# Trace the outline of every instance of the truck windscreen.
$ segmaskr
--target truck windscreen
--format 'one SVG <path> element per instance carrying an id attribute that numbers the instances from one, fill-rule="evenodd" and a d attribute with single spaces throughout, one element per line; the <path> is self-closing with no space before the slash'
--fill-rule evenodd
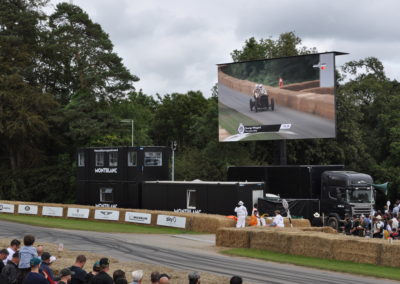
<path id="1" fill-rule="evenodd" d="M 347 192 L 347 201 L 350 203 L 371 203 L 372 199 L 371 198 L 371 193 L 372 193 L 369 187 L 365 187 L 367 188 L 362 188 L 348 189 Z"/>

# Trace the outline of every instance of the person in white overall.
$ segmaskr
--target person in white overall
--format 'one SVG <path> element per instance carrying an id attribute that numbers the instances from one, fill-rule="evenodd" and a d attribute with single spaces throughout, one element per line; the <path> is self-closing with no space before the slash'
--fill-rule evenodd
<path id="1" fill-rule="evenodd" d="M 238 203 L 239 207 L 238 205 L 234 210 L 236 212 L 238 220 L 237 221 L 236 228 L 241 228 L 245 227 L 246 222 L 246 218 L 248 214 L 246 207 L 243 206 L 244 203 L 241 201 L 239 201 Z"/>

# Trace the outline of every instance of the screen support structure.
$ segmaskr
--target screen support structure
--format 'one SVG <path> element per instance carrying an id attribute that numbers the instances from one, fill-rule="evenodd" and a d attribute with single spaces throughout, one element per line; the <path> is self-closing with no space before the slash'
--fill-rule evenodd
<path id="1" fill-rule="evenodd" d="M 279 143 L 279 161 L 280 165 L 287 165 L 287 144 L 285 139 L 283 140 L 281 140 L 277 143 Z"/>

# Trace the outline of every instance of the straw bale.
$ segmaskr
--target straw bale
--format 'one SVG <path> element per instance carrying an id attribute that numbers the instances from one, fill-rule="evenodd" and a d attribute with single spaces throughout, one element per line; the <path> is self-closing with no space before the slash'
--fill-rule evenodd
<path id="1" fill-rule="evenodd" d="M 293 227 L 311 227 L 311 224 L 309 220 L 307 219 L 291 219 Z M 285 227 L 291 227 L 290 223 L 289 218 L 284 218 L 284 223 Z M 271 217 L 266 219 L 266 224 L 271 224 L 273 220 Z"/>
<path id="2" fill-rule="evenodd" d="M 331 227 L 312 227 L 306 228 L 308 227 L 304 227 L 302 228 L 298 228 L 302 231 L 319 232 L 321 232 L 331 234 L 338 234 L 337 230 L 336 230 Z"/>
<path id="3" fill-rule="evenodd" d="M 229 228 L 222 228 L 217 231 L 216 236 L 216 245 L 219 246 L 227 247 L 242 248 L 249 248 L 250 238 L 249 230 L 247 229 Z"/>
<path id="4" fill-rule="evenodd" d="M 380 255 L 381 257 L 377 260 L 379 265 L 395 267 L 400 267 L 400 262 L 398 261 L 398 257 L 400 254 L 400 241 L 396 240 L 398 241 L 392 241 L 392 243 L 388 242 L 390 241 L 385 241 L 382 245 L 382 250 Z"/>
<path id="5" fill-rule="evenodd" d="M 379 264 L 378 260 L 380 256 L 382 249 L 382 244 L 379 242 L 371 241 L 354 237 L 342 237 L 342 239 L 338 238 L 334 239 L 332 245 L 332 258 L 338 260 L 350 261 L 360 263 Z"/>
<path id="6" fill-rule="evenodd" d="M 274 230 L 264 230 L 254 231 L 250 232 L 250 248 L 265 250 L 277 252 L 287 253 L 290 251 L 290 247 L 292 243 L 292 235 L 279 229 Z"/>
<path id="7" fill-rule="evenodd" d="M 314 257 L 327 258 L 331 258 L 331 240 L 320 235 L 314 234 L 310 235 L 310 232 L 300 232 L 294 236 L 291 240 L 292 240 L 292 244 L 290 245 L 290 249 L 289 253 L 291 254 L 307 256 Z"/>

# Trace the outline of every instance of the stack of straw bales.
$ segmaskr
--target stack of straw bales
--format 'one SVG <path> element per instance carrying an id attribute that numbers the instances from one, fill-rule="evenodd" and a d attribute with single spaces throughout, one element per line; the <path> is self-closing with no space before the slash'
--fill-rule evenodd
<path id="1" fill-rule="evenodd" d="M 370 239 L 333 233 L 331 229 L 325 228 L 284 228 L 258 227 L 256 228 L 233 229 L 223 228 L 218 230 L 216 240 L 217 246 L 244 248 L 250 248 L 276 252 L 297 255 L 338 260 L 389 266 L 396 267 L 400 267 L 400 263 L 396 259 L 400 252 L 400 241 L 394 241 L 390 243 L 388 241 L 379 239 Z"/>

